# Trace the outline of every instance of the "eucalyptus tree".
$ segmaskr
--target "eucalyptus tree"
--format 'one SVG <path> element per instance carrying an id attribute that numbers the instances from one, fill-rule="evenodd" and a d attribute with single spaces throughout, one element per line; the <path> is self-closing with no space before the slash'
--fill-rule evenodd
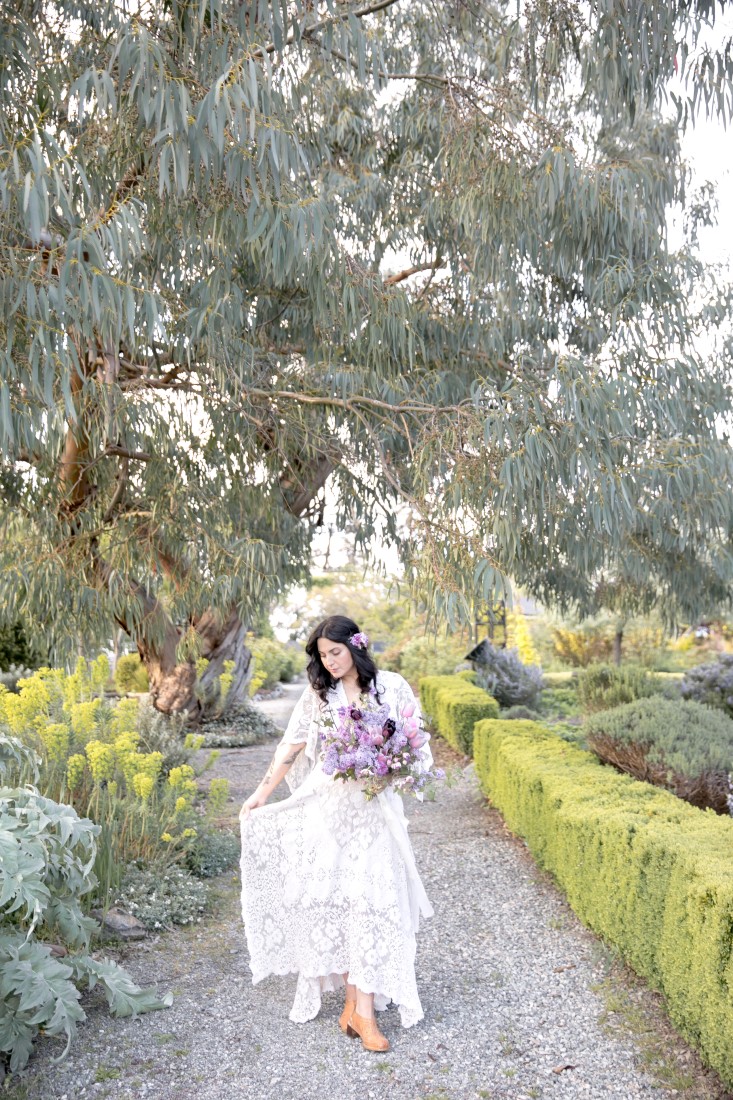
<path id="1" fill-rule="evenodd" d="M 0 0 L 0 292 L 2 299 L 0 434 L 4 496 L 0 611 L 56 638 L 103 634 L 114 619 L 138 642 L 159 708 L 195 712 L 195 657 L 210 657 L 209 678 L 236 656 L 235 700 L 247 679 L 245 626 L 269 599 L 307 571 L 310 537 L 322 511 L 325 484 L 366 548 L 378 523 L 400 547 L 414 582 L 443 614 L 460 614 L 476 595 L 501 591 L 506 576 L 541 578 L 561 599 L 580 579 L 617 566 L 641 526 L 664 561 L 728 538 L 730 450 L 715 426 L 731 401 L 721 364 L 698 350 L 689 303 L 704 274 L 691 252 L 670 253 L 664 232 L 667 210 L 686 199 L 678 127 L 703 107 L 730 113 L 730 53 L 708 58 L 695 39 L 713 4 L 537 4 L 371 0 L 179 0 Z M 409 507 L 410 527 L 397 524 L 400 503 Z M 675 63 L 691 83 L 671 86 Z M 720 583 L 728 584 L 728 559 L 720 552 Z M 709 329 L 719 318 L 711 308 L 698 322 Z M 691 216 L 709 216 L 703 201 Z"/>

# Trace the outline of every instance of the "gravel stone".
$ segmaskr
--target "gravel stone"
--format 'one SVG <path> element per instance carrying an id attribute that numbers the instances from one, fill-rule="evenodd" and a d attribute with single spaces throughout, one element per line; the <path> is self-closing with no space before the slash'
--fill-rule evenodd
<path id="1" fill-rule="evenodd" d="M 83 998 L 87 1015 L 65 1062 L 52 1064 L 63 1044 L 48 1038 L 40 1041 L 17 1095 L 24 1100 L 61 1100 L 92 1097 L 179 1100 L 322 1100 L 325 1095 L 345 1100 L 572 1100 L 630 1100 L 679 1096 L 722 1100 L 729 1095 L 670 1028 L 659 1008 L 659 999 L 626 971 L 618 978 L 664 1044 L 673 1068 L 695 1084 L 682 1092 L 649 1073 L 634 1033 L 622 1022 L 609 1029 L 602 989 L 614 967 L 608 951 L 580 924 L 559 892 L 480 794 L 471 765 L 453 787 L 440 789 L 435 803 L 406 803 L 417 862 L 436 914 L 419 933 L 416 969 L 426 1019 L 414 1029 L 402 1030 L 394 1005 L 379 1017 L 393 1048 L 385 1055 L 370 1054 L 338 1030 L 341 996 L 325 994 L 319 1018 L 303 1026 L 288 1021 L 296 978 L 274 977 L 252 987 L 240 914 L 238 876 L 230 874 L 218 878 L 219 902 L 216 918 L 113 951 L 140 984 L 173 993 L 173 1008 L 129 1020 L 113 1020 L 96 992 Z M 233 787 L 232 816 L 260 779 L 273 753 L 272 743 L 225 751 L 206 775 L 227 775 Z M 279 697 L 262 705 L 282 728 L 303 684 L 293 684 Z"/>

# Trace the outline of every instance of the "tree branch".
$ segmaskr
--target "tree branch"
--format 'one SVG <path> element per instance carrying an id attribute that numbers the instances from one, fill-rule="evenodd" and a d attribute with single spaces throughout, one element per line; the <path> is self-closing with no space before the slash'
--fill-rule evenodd
<path id="1" fill-rule="evenodd" d="M 431 403 L 409 402 L 392 403 L 361 395 L 350 398 L 339 398 L 334 396 L 303 394 L 293 391 L 252 389 L 247 390 L 247 395 L 269 399 L 286 399 L 301 403 L 334 407 L 353 412 L 361 406 L 386 410 L 392 414 L 409 413 L 413 414 L 462 413 L 470 409 L 474 403 L 468 399 L 458 404 L 437 406 Z"/>
<path id="2" fill-rule="evenodd" d="M 63 500 L 61 510 L 67 513 L 74 512 L 82 506 L 92 491 L 87 474 L 88 441 L 86 437 L 84 411 L 78 407 L 75 422 L 71 417 L 67 418 L 66 436 L 62 453 L 59 463 L 59 482 L 62 492 Z M 70 384 L 73 405 L 81 401 L 88 368 L 72 373 Z M 80 356 L 80 362 L 84 364 L 84 359 Z"/>
<path id="3" fill-rule="evenodd" d="M 323 487 L 328 477 L 337 466 L 336 460 L 326 455 L 320 455 L 314 466 L 309 463 L 309 475 L 307 480 L 300 480 L 292 466 L 288 471 L 284 471 L 280 478 L 280 485 L 287 508 L 292 515 L 301 518 L 317 494 Z"/>
<path id="4" fill-rule="evenodd" d="M 101 207 L 92 229 L 108 223 L 115 214 L 121 203 L 125 201 L 132 191 L 137 187 L 143 172 L 144 162 L 141 155 L 138 164 L 130 169 L 116 186 L 113 195 L 107 208 Z"/>
<path id="5" fill-rule="evenodd" d="M 105 447 L 104 454 L 111 456 L 118 456 L 127 460 L 133 460 L 147 462 L 152 461 L 156 457 L 150 453 L 139 451 L 132 451 L 118 445 L 109 444 Z"/>
<path id="6" fill-rule="evenodd" d="M 106 525 L 114 518 L 125 495 L 127 485 L 129 468 L 129 462 L 127 457 L 122 457 L 120 462 L 115 490 L 103 517 L 102 524 Z"/>
<path id="7" fill-rule="evenodd" d="M 437 258 L 433 261 L 416 265 L 388 277 L 383 280 L 383 286 L 392 286 L 408 278 L 414 274 L 424 271 L 435 271 L 442 263 L 441 258 Z"/>
<path id="8" fill-rule="evenodd" d="M 387 9 L 400 0 L 378 0 L 378 2 L 353 11 L 343 13 L 331 18 L 322 20 L 303 30 L 301 37 L 306 38 L 324 28 L 336 22 L 345 22 L 352 16 L 356 18 L 363 18 L 368 15 Z M 276 46 L 272 42 L 255 50 L 251 56 L 262 58 L 266 55 L 276 52 Z M 282 48 L 292 45 L 296 40 L 295 35 L 291 33 L 285 41 Z"/>

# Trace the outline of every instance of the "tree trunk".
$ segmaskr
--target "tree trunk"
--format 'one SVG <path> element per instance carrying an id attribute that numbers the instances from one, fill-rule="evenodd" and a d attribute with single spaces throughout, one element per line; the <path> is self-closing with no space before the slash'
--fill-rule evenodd
<path id="1" fill-rule="evenodd" d="M 622 656 L 622 646 L 624 631 L 624 626 L 620 625 L 616 629 L 613 642 L 613 660 L 615 665 L 618 666 L 621 664 Z"/>
<path id="2" fill-rule="evenodd" d="M 209 663 L 200 680 L 200 693 L 202 697 L 205 717 L 212 711 L 225 714 L 238 705 L 245 703 L 248 697 L 247 690 L 253 670 L 251 651 L 246 644 L 247 628 L 234 611 L 223 623 L 207 611 L 195 624 L 204 644 L 202 655 L 208 658 Z M 225 671 L 224 666 L 225 661 L 234 661 L 232 672 L 233 679 L 222 707 L 215 687 L 218 677 Z"/>
<path id="3" fill-rule="evenodd" d="M 151 701 L 156 709 L 166 714 L 184 714 L 190 724 L 197 724 L 203 719 L 227 712 L 247 700 L 247 689 L 252 671 L 252 654 L 245 641 L 247 629 L 234 611 L 224 621 L 207 610 L 194 625 L 201 639 L 201 654 L 209 663 L 198 683 L 195 660 L 177 661 L 175 652 L 183 632 L 171 622 L 168 623 L 163 641 L 157 645 L 140 637 L 137 641 L 138 651 L 148 674 Z M 218 682 L 226 661 L 233 661 L 232 682 L 222 708 Z"/>
<path id="4" fill-rule="evenodd" d="M 190 659 L 180 663 L 176 658 L 176 649 L 180 640 L 181 632 L 173 623 L 169 622 L 162 642 L 157 645 L 141 637 L 136 638 L 139 655 L 147 670 L 151 702 L 156 709 L 166 714 L 184 714 L 189 722 L 196 724 L 202 718 L 202 707 L 195 693 L 196 677 L 196 666 Z"/>

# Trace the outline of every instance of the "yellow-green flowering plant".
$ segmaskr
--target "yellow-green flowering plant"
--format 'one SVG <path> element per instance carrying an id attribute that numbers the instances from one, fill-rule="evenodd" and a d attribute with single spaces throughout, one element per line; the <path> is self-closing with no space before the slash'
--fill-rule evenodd
<path id="1" fill-rule="evenodd" d="M 117 888 L 127 865 L 169 866 L 176 861 L 210 869 L 209 874 L 230 863 L 229 840 L 210 839 L 228 796 L 227 780 L 213 779 L 207 801 L 197 804 L 197 773 L 187 759 L 202 748 L 204 739 L 201 734 L 183 734 L 178 723 L 165 723 L 133 698 L 112 701 L 101 697 L 110 676 L 106 657 L 89 663 L 80 657 L 70 675 L 59 669 L 42 668 L 19 682 L 17 694 L 0 688 L 0 734 L 15 734 L 28 752 L 37 752 L 39 785 L 44 795 L 71 804 L 82 817 L 91 817 L 100 828 L 96 843 L 95 869 L 102 903 Z M 211 752 L 202 768 L 212 764 L 219 753 Z M 223 859 L 220 849 L 225 849 L 228 862 Z"/>
<path id="2" fill-rule="evenodd" d="M 67 760 L 71 741 L 71 733 L 67 725 L 60 723 L 48 723 L 40 728 L 39 735 L 43 748 L 49 759 L 55 763 Z"/>
<path id="3" fill-rule="evenodd" d="M 101 714 L 102 703 L 100 698 L 88 701 L 69 704 L 66 708 L 74 735 L 78 744 L 83 744 L 97 735 Z"/>
<path id="4" fill-rule="evenodd" d="M 113 1015 L 124 1016 L 170 1006 L 170 994 L 161 1000 L 149 991 L 140 990 L 117 964 L 96 958 L 90 954 L 90 938 L 98 925 L 85 914 L 86 901 L 98 886 L 93 870 L 100 826 L 79 816 L 72 807 L 42 796 L 34 787 L 22 786 L 29 772 L 38 781 L 38 756 L 19 740 L 0 735 L 0 834 L 3 838 L 3 857 L 0 861 L 0 971 L 4 977 L 0 991 L 0 1051 L 8 1055 L 11 1074 L 24 1069 L 38 1033 L 65 1038 L 68 1051 L 78 1023 L 86 1017 L 79 998 L 80 987 L 100 984 L 105 990 Z M 54 956 L 46 940 L 63 941 L 69 952 L 62 960 Z"/>

